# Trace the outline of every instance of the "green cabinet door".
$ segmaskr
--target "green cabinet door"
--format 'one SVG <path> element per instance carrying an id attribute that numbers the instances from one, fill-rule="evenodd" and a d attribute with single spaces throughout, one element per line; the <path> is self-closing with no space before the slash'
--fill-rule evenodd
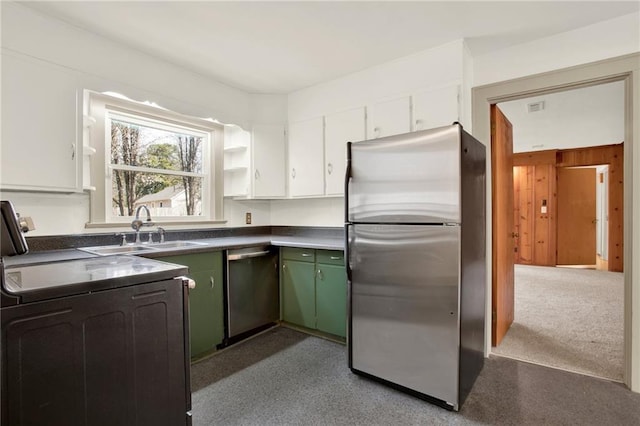
<path id="1" fill-rule="evenodd" d="M 347 303 L 346 272 L 344 266 L 334 265 L 318 264 L 316 278 L 316 326 L 318 330 L 339 336 L 346 337 Z"/>
<path id="2" fill-rule="evenodd" d="M 284 321 L 310 328 L 315 328 L 315 263 L 290 260 L 284 259 L 282 263 L 282 313 Z"/>
<path id="3" fill-rule="evenodd" d="M 215 350 L 217 345 L 223 342 L 224 336 L 223 280 L 223 265 L 221 252 L 211 252 L 186 255 L 164 257 L 158 260 L 189 266 L 189 275 L 196 283 L 196 287 L 189 291 L 190 346 L 191 352 L 191 358 L 197 358 Z"/>

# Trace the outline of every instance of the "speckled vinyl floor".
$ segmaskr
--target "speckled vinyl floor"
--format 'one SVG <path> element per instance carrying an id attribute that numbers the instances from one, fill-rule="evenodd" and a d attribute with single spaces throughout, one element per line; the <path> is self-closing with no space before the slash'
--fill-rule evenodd
<path id="1" fill-rule="evenodd" d="M 633 393 L 617 383 L 504 358 L 492 357 L 486 360 L 484 368 L 460 412 L 451 412 L 351 373 L 347 366 L 346 346 L 280 327 L 230 348 L 192 366 L 193 418 L 195 426 L 217 425 L 488 425 L 640 425 L 640 394 Z"/>

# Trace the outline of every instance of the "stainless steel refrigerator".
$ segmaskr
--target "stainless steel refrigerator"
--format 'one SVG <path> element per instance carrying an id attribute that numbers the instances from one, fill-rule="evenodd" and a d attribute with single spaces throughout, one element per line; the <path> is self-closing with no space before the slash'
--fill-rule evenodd
<path id="1" fill-rule="evenodd" d="M 348 352 L 350 369 L 355 373 L 372 378 L 450 409 L 458 410 L 483 366 L 484 350 L 486 264 L 485 197 L 486 148 L 456 123 L 449 126 L 366 141 L 347 144 L 348 156 L 345 193 L 347 266 L 349 297 Z"/>

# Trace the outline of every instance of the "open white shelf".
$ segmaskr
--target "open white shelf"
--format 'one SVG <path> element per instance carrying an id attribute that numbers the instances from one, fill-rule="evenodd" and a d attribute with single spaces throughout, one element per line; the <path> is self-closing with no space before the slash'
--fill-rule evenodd
<path id="1" fill-rule="evenodd" d="M 238 152 L 242 152 L 247 150 L 248 149 L 247 146 L 241 145 L 235 145 L 237 146 L 232 146 L 224 147 L 224 152 L 229 153 Z"/>

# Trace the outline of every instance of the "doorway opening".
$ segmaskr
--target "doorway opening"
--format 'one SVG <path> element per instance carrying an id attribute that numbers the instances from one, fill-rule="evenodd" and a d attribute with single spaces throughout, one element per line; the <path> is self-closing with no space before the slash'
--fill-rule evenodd
<path id="1" fill-rule="evenodd" d="M 494 285 L 493 298 L 495 330 L 492 337 L 493 353 L 548 366 L 619 381 L 623 381 L 624 359 L 623 191 L 623 146 L 625 130 L 624 81 L 615 81 L 492 105 L 491 126 L 492 132 Z M 513 147 L 511 159 L 507 148 L 510 142 Z"/>

